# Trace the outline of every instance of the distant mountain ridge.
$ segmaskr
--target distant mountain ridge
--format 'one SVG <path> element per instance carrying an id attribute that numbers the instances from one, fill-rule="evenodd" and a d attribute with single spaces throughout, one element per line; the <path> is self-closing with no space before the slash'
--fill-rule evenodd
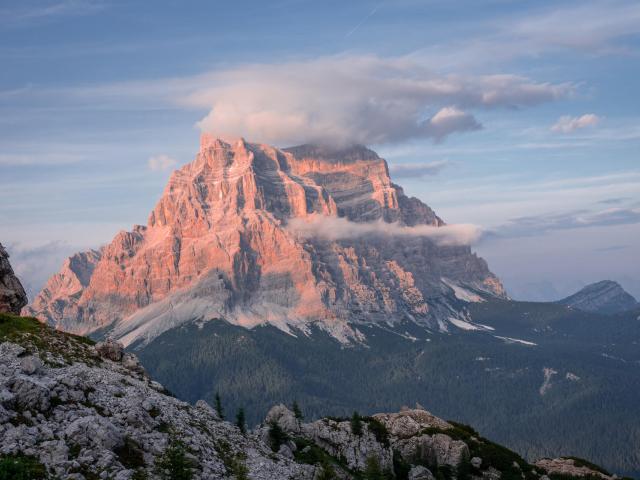
<path id="1" fill-rule="evenodd" d="M 425 203 L 405 195 L 401 187 L 392 183 L 386 161 L 364 146 L 335 148 L 306 145 L 285 149 L 238 140 L 232 143 L 204 134 L 195 160 L 174 172 L 146 225 L 118 233 L 110 244 L 97 251 L 83 252 L 70 258 L 59 273 L 53 276 L 25 312 L 59 328 L 81 334 L 107 330 L 127 344 L 139 340 L 148 341 L 167 330 L 189 321 L 221 318 L 246 328 L 269 323 L 287 332 L 292 328 L 309 332 L 312 324 L 344 343 L 362 339 L 360 326 L 372 323 L 391 325 L 407 320 L 432 330 L 446 331 L 467 319 L 465 308 L 470 299 L 483 295 L 505 297 L 504 290 L 498 278 L 489 271 L 487 264 L 449 234 L 450 228 Z M 304 235 L 293 227 L 300 224 L 312 226 L 318 234 Z M 342 228 L 350 233 L 323 239 L 323 233 L 335 234 Z M 366 240 L 357 232 L 366 227 Z"/>
<path id="2" fill-rule="evenodd" d="M 606 280 L 588 285 L 576 293 L 559 301 L 558 303 L 580 310 L 587 312 L 610 314 L 620 313 L 640 306 L 638 302 L 632 295 L 625 291 L 619 283 L 609 280 Z"/>

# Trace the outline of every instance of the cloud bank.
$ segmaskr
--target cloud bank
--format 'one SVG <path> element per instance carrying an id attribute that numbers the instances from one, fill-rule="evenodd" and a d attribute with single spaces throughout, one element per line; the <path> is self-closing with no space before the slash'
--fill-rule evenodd
<path id="1" fill-rule="evenodd" d="M 578 117 L 564 116 L 560 117 L 556 123 L 551 128 L 551 130 L 557 133 L 570 133 L 583 128 L 596 126 L 599 123 L 600 119 L 596 114 L 585 114 Z"/>
<path id="2" fill-rule="evenodd" d="M 515 218 L 487 235 L 497 235 L 501 237 L 521 237 L 538 235 L 552 231 L 596 227 L 636 224 L 640 223 L 640 208 L 611 208 L 597 211 L 581 210 L 550 214 Z"/>
<path id="3" fill-rule="evenodd" d="M 522 108 L 552 101 L 570 94 L 573 89 L 573 85 L 541 83 L 517 75 L 443 75 L 428 68 L 425 61 L 416 56 L 382 57 L 371 55 L 339 55 L 308 60 L 271 64 L 247 64 L 219 71 L 207 76 L 207 86 L 196 87 L 179 100 L 185 106 L 210 108 L 209 113 L 197 124 L 201 130 L 219 135 L 241 135 L 256 141 L 282 145 L 316 142 L 376 144 L 400 142 L 411 139 L 428 138 L 438 142 L 452 134 L 477 130 L 483 127 L 470 110 L 505 108 Z"/>
<path id="4" fill-rule="evenodd" d="M 469 245 L 476 242 L 480 238 L 481 232 L 479 227 L 469 224 L 456 224 L 437 227 L 429 225 L 403 226 L 397 223 L 388 223 L 381 220 L 375 222 L 361 223 L 353 222 L 341 217 L 334 217 L 318 215 L 313 215 L 308 218 L 296 218 L 289 221 L 286 229 L 304 238 L 320 238 L 332 241 L 346 239 L 350 239 L 373 235 L 378 235 L 408 237 L 428 237 L 440 245 L 450 246 Z"/>

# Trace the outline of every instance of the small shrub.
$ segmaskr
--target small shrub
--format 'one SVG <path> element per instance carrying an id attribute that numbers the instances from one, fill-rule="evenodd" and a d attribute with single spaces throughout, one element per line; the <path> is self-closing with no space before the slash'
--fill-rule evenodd
<path id="1" fill-rule="evenodd" d="M 187 457 L 187 451 L 185 445 L 180 441 L 174 440 L 167 448 L 163 454 L 155 463 L 156 472 L 160 478 L 168 480 L 191 480 L 193 477 L 193 471 L 195 466 L 191 460 Z"/>
<path id="2" fill-rule="evenodd" d="M 389 440 L 389 433 L 385 425 L 378 420 L 372 417 L 368 417 L 364 420 L 366 420 L 369 429 L 375 436 L 377 441 L 387 447 L 390 445 Z"/>
<path id="3" fill-rule="evenodd" d="M 46 468 L 34 457 L 19 454 L 17 455 L 4 455 L 0 456 L 0 480 L 34 480 L 46 478 Z"/>
<path id="4" fill-rule="evenodd" d="M 137 442 L 129 437 L 126 437 L 123 445 L 114 449 L 114 453 L 117 455 L 119 460 L 122 465 L 129 469 L 134 469 L 145 466 L 144 458 L 142 450 Z"/>
<path id="5" fill-rule="evenodd" d="M 411 469 L 411 465 L 407 461 L 403 459 L 401 455 L 398 451 L 394 450 L 393 455 L 393 469 L 396 480 L 408 480 L 408 475 Z"/>
<path id="6" fill-rule="evenodd" d="M 334 469 L 330 462 L 324 459 L 320 464 L 321 469 L 319 474 L 316 480 L 335 480 L 338 478 Z"/>
<path id="7" fill-rule="evenodd" d="M 364 480 L 385 480 L 385 475 L 384 475 L 379 462 L 377 458 L 373 456 L 367 458 L 364 472 Z"/>

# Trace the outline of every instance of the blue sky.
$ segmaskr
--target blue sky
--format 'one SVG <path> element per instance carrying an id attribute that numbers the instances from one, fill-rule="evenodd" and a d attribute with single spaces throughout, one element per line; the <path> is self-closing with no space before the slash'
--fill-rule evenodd
<path id="1" fill-rule="evenodd" d="M 516 297 L 547 298 L 562 296 L 589 282 L 611 277 L 640 297 L 640 98 L 637 93 L 640 70 L 640 3 L 633 1 L 396 1 L 154 2 L 55 0 L 47 1 L 0 2 L 0 220 L 0 240 L 10 249 L 16 269 L 33 292 L 74 251 L 108 242 L 117 231 L 145 221 L 173 167 L 193 159 L 201 129 L 284 146 L 304 141 L 363 142 L 388 159 L 395 180 L 435 209 L 449 223 L 477 223 L 487 232 L 476 248 Z"/>

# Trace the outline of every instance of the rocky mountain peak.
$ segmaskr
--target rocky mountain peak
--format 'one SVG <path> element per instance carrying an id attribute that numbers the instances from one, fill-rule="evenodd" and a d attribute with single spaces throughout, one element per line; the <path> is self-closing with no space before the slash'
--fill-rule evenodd
<path id="1" fill-rule="evenodd" d="M 19 280 L 15 275 L 13 270 L 9 262 L 9 256 L 5 248 L 0 243 L 0 312 L 19 313 L 22 308 L 27 304 L 27 297 L 23 287 Z"/>
<path id="2" fill-rule="evenodd" d="M 576 309 L 588 312 L 610 314 L 622 312 L 636 307 L 640 304 L 634 297 L 624 290 L 622 286 L 617 282 L 609 280 L 604 280 L 586 286 L 576 293 L 558 302 Z"/>
<path id="3" fill-rule="evenodd" d="M 149 339 L 186 321 L 221 318 L 246 327 L 269 323 L 287 331 L 293 328 L 305 331 L 314 324 L 342 341 L 360 341 L 359 324 L 409 321 L 438 330 L 448 330 L 448 318 L 464 317 L 464 302 L 457 298 L 451 284 L 485 294 L 503 296 L 503 288 L 486 264 L 463 245 L 442 245 L 425 236 L 376 234 L 376 222 L 393 223 L 399 228 L 423 225 L 438 228 L 445 223 L 422 201 L 406 196 L 400 187 L 392 183 L 385 160 L 363 146 L 333 148 L 307 145 L 283 150 L 267 145 L 203 135 L 195 160 L 174 172 L 146 224 L 120 233 L 99 251 L 76 255 L 47 284 L 26 312 L 64 329 L 84 334 L 106 327 L 126 343 Z M 369 223 L 368 235 L 335 240 L 301 234 L 292 226 L 295 221 L 313 222 L 317 229 L 335 228 L 335 219 L 342 219 L 344 225 Z"/>

